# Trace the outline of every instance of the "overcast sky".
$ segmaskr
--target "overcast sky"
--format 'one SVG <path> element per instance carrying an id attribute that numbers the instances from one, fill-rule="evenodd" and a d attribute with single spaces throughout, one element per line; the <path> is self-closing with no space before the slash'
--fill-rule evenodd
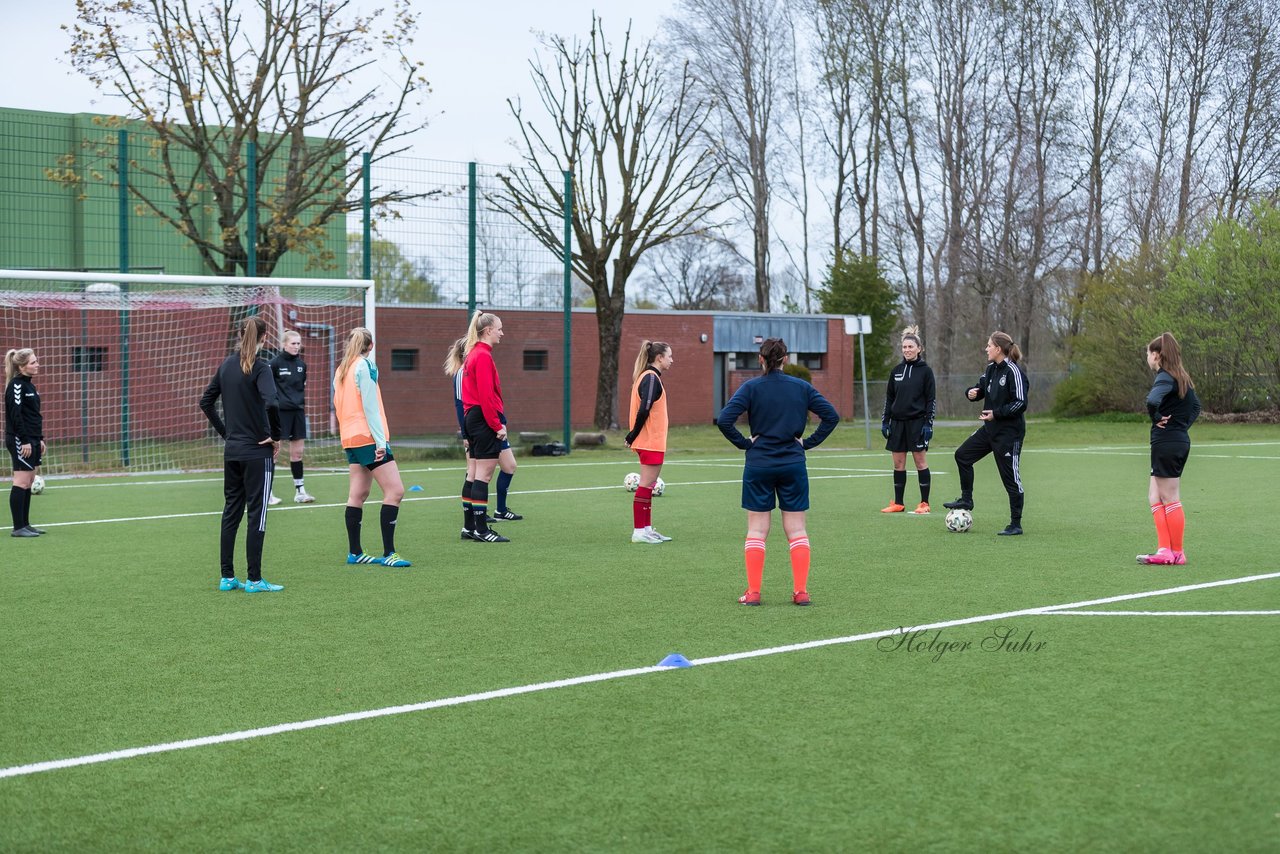
<path id="1" fill-rule="evenodd" d="M 559 0 L 538 4 L 525 0 L 413 0 L 421 21 L 417 45 L 433 90 L 425 105 L 432 123 L 414 148 L 414 157 L 504 164 L 514 158 L 509 142 L 515 126 L 506 105 L 506 98 L 523 95 L 527 103 L 532 94 L 527 64 L 537 45 L 535 30 L 570 35 L 586 35 L 594 8 L 600 15 L 609 39 L 620 41 L 629 17 L 636 37 L 651 37 L 656 33 L 661 16 L 673 13 L 674 0 L 652 0 L 642 3 L 602 0 Z M 118 101 L 103 96 L 67 62 L 68 36 L 60 27 L 75 20 L 75 0 L 0 0 L 8 36 L 0 57 L 0 106 L 66 112 L 122 112 Z M 359 0 L 361 7 L 391 6 L 390 0 Z"/>

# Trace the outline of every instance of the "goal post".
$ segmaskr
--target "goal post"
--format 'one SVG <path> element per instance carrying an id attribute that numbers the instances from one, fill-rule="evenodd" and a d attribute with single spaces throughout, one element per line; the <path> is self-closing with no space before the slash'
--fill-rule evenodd
<path id="1" fill-rule="evenodd" d="M 371 280 L 270 277 L 239 277 L 16 270 L 0 270 L 0 351 L 29 346 L 42 362 L 37 382 L 48 450 L 41 467 L 45 475 L 221 469 L 223 446 L 198 407 L 199 398 L 220 363 L 233 351 L 242 319 L 255 313 L 267 320 L 268 334 L 262 357 L 275 355 L 287 330 L 300 333 L 308 375 L 306 409 L 309 431 L 307 455 L 309 464 L 342 464 L 331 409 L 331 381 L 349 330 L 359 325 L 375 330 L 375 288 Z"/>

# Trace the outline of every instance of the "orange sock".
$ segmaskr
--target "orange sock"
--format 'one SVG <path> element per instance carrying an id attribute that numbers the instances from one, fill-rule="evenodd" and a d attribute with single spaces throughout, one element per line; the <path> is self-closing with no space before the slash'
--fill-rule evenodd
<path id="1" fill-rule="evenodd" d="M 748 587 L 748 593 L 760 593 L 762 584 L 765 556 L 765 540 L 757 538 L 748 537 L 745 542 L 744 552 Z"/>
<path id="2" fill-rule="evenodd" d="M 1185 526 L 1185 518 L 1182 503 L 1178 501 L 1164 506 L 1169 545 L 1173 552 L 1182 552 Z"/>
<path id="3" fill-rule="evenodd" d="M 810 565 L 811 552 L 809 539 L 805 535 L 789 541 L 791 563 L 793 578 L 793 592 L 806 592 Z"/>
<path id="4" fill-rule="evenodd" d="M 1151 510 L 1157 534 L 1157 541 L 1158 549 L 1170 548 L 1170 533 L 1167 518 L 1166 507 L 1161 503 L 1151 504 Z"/>

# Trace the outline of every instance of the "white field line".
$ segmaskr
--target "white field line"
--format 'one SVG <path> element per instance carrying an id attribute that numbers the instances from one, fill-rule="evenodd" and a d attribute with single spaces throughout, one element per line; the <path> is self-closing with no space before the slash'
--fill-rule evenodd
<path id="1" fill-rule="evenodd" d="M 0 779 L 15 777 L 142 756 L 247 740 L 279 734 L 460 705 L 679 669 L 654 665 L 593 674 L 476 693 L 411 704 L 380 708 L 233 732 L 68 758 L 0 768 Z M 1115 596 L 1051 606 L 1043 606 L 906 627 L 901 626 L 873 632 L 689 660 L 692 666 L 703 666 L 877 639 L 904 632 L 927 631 L 1028 616 L 1037 616 L 1065 610 L 1279 578 L 1280 572 L 1275 572 Z"/>
<path id="2" fill-rule="evenodd" d="M 222 516 L 222 510 L 172 514 L 162 514 L 158 515 L 41 523 L 44 528 L 123 523 L 217 516 Z M 509 496 L 554 494 L 590 491 L 617 491 L 620 487 L 616 485 L 602 486 L 586 486 L 533 490 L 511 490 Z M 277 506 L 268 511 L 273 513 L 344 507 L 344 503 L 317 503 L 289 506 Z M 825 475 L 811 476 L 808 480 L 879 478 L 888 476 L 889 469 L 880 472 L 863 474 Z M 407 492 L 401 503 L 429 501 L 461 501 L 460 496 L 454 493 L 428 496 L 409 496 Z M 668 482 L 668 486 L 728 485 L 741 483 L 740 477 L 728 480 L 690 481 Z M 381 499 L 371 497 L 365 501 L 366 505 L 379 504 Z M 938 470 L 932 470 L 934 474 L 947 474 Z"/>
<path id="3" fill-rule="evenodd" d="M 1120 611 L 1056 610 L 1045 613 L 1049 615 L 1088 616 L 1171 616 L 1175 617 L 1184 616 L 1247 616 L 1280 615 L 1280 610 L 1246 611 Z"/>

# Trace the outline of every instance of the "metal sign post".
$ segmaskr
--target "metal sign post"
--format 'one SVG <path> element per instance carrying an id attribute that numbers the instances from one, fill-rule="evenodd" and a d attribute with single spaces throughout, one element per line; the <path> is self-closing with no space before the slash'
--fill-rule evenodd
<path id="1" fill-rule="evenodd" d="M 858 335 L 864 411 L 864 418 L 866 434 L 866 449 L 871 450 L 871 426 L 868 393 L 865 355 L 864 336 L 872 331 L 871 322 L 871 317 L 867 315 L 844 316 L 845 331 L 846 335 Z"/>

